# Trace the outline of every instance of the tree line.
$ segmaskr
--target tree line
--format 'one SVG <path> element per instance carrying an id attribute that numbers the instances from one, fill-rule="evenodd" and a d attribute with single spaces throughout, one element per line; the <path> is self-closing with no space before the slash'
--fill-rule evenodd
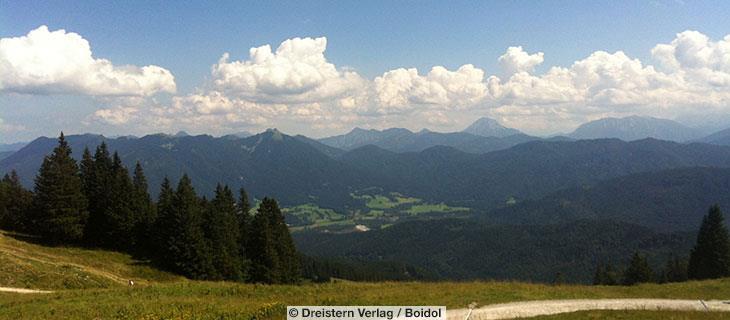
<path id="1" fill-rule="evenodd" d="M 175 187 L 166 177 L 161 185 L 157 202 L 151 199 L 142 165 L 137 162 L 131 175 L 116 152 L 111 155 L 105 143 L 99 145 L 93 154 L 86 148 L 79 164 L 71 155 L 72 151 L 61 132 L 53 152 L 45 157 L 36 177 L 33 191 L 24 189 L 16 172 L 10 172 L 0 182 L 0 228 L 36 235 L 50 245 L 80 245 L 128 252 L 148 259 L 157 266 L 193 279 L 241 281 L 259 283 L 294 283 L 300 280 L 301 268 L 299 257 L 277 201 L 271 198 L 264 198 L 256 210 L 252 210 L 248 195 L 243 188 L 238 191 L 238 199 L 228 186 L 218 185 L 212 199 L 198 196 L 189 177 L 184 174 Z"/>
<path id="2" fill-rule="evenodd" d="M 708 214 L 704 216 L 697 237 L 696 243 L 688 258 L 676 257 L 669 257 L 663 270 L 656 272 L 650 266 L 645 255 L 635 252 L 631 258 L 624 271 L 614 269 L 610 264 L 597 266 L 593 281 L 593 285 L 632 285 L 640 283 L 655 282 L 661 283 L 720 278 L 730 276 L 730 239 L 723 215 L 718 205 L 714 205 L 709 210 Z"/>

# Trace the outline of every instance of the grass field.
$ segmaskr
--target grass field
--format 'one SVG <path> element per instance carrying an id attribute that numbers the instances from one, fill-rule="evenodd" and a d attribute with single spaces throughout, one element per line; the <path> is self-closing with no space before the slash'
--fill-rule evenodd
<path id="1" fill-rule="evenodd" d="M 57 290 L 50 294 L 28 294 L 0 293 L 0 319 L 269 319 L 282 319 L 286 305 L 444 305 L 450 308 L 463 308 L 472 302 L 482 305 L 505 302 L 532 300 L 590 298 L 635 298 L 729 299 L 730 295 L 730 279 L 661 285 L 649 284 L 632 287 L 617 287 L 562 285 L 558 286 L 512 282 L 403 282 L 360 283 L 346 282 L 292 286 L 275 286 L 214 282 L 190 281 L 149 267 L 124 254 L 112 252 L 74 248 L 49 248 L 16 239 L 0 232 L 0 256 L 3 260 L 0 269 L 0 286 L 7 286 Z M 683 312 L 583 312 L 538 318 L 543 319 L 722 319 L 729 315 Z M 139 285 L 128 288 L 126 279 L 134 279 Z"/>

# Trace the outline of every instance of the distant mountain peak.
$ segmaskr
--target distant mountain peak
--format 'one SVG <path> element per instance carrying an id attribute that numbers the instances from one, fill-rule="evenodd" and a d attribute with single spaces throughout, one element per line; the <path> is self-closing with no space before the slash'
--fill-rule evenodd
<path id="1" fill-rule="evenodd" d="M 461 132 L 463 132 L 481 136 L 492 137 L 504 137 L 523 133 L 518 130 L 502 126 L 497 120 L 490 118 L 486 117 L 482 117 L 477 120 L 468 127 Z"/>
<path id="2" fill-rule="evenodd" d="M 183 130 L 179 131 L 173 136 L 176 137 L 184 137 L 191 136 L 185 131 L 181 131 Z"/>
<path id="3" fill-rule="evenodd" d="M 282 141 L 284 138 L 284 134 L 276 128 L 268 128 L 264 133 L 264 135 L 271 138 L 272 140 L 277 141 Z"/>
<path id="4" fill-rule="evenodd" d="M 698 138 L 701 134 L 697 129 L 690 128 L 672 120 L 658 118 L 646 116 L 633 115 L 621 118 L 609 117 L 596 120 L 583 124 L 572 133 L 568 135 L 572 138 L 581 139 L 616 138 L 623 140 L 630 141 L 651 138 L 681 142 L 687 141 Z"/>
<path id="5" fill-rule="evenodd" d="M 378 130 L 372 129 L 366 129 L 358 127 L 354 127 L 349 133 L 351 134 L 354 133 L 358 133 L 369 132 L 376 131 Z"/>

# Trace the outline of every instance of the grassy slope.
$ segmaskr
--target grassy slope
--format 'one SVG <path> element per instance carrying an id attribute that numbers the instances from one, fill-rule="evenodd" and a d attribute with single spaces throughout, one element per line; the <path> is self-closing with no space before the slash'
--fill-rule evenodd
<path id="1" fill-rule="evenodd" d="M 318 285 L 310 284 L 299 286 L 263 286 L 226 283 L 202 282 L 183 282 L 151 285 L 146 287 L 79 290 L 69 290 L 47 295 L 32 295 L 0 294 L 0 318 L 44 319 L 49 318 L 112 318 L 185 319 L 189 318 L 206 319 L 233 319 L 248 318 L 254 314 L 269 310 L 278 318 L 286 305 L 445 305 L 450 308 L 462 308 L 473 301 L 481 305 L 501 302 L 544 299 L 644 297 L 702 299 L 722 299 L 730 296 L 730 279 L 665 285 L 644 285 L 632 287 L 553 286 L 534 284 L 498 282 L 440 283 L 337 283 Z M 579 319 L 583 314 L 600 315 L 641 315 L 641 312 L 594 312 L 569 314 L 548 319 Z M 668 315 L 691 319 L 698 314 L 691 313 L 664 312 Z"/>
<path id="2" fill-rule="evenodd" d="M 118 286 L 125 286 L 130 278 L 143 285 L 152 282 L 161 282 L 177 280 L 182 280 L 182 278 L 168 273 L 162 272 L 135 260 L 127 254 L 98 250 L 92 250 L 68 247 L 46 247 L 19 240 L 19 236 L 0 231 L 0 286 L 40 289 L 108 288 Z"/>
<path id="3" fill-rule="evenodd" d="M 344 282 L 295 286 L 268 286 L 215 282 L 188 281 L 137 263 L 128 255 L 103 251 L 72 248 L 48 248 L 17 240 L 0 233 L 0 286 L 12 286 L 47 289 L 64 289 L 51 294 L 22 294 L 0 293 L 0 319 L 87 319 L 91 318 L 144 319 L 247 319 L 256 314 L 261 318 L 282 318 L 285 305 L 444 305 L 450 308 L 463 308 L 472 301 L 481 305 L 513 301 L 548 299 L 645 297 L 658 298 L 727 299 L 730 295 L 730 279 L 662 285 L 649 284 L 633 287 L 554 286 L 537 284 L 501 282 L 379 283 L 358 283 Z M 613 317 L 617 319 L 652 317 L 667 319 L 699 319 L 707 315 L 700 313 L 663 312 L 657 314 L 638 312 L 583 312 L 550 317 L 545 319 L 575 319 Z M 131 278 L 142 284 L 131 288 L 126 286 L 126 280 Z M 71 290 L 76 288 L 88 288 L 85 290 Z"/>

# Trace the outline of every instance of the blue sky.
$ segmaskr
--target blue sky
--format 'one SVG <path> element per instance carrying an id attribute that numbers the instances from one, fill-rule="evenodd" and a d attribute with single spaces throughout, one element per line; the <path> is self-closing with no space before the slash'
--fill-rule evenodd
<path id="1" fill-rule="evenodd" d="M 131 107 L 170 104 L 174 97 L 219 90 L 232 99 L 242 99 L 260 104 L 270 101 L 249 95 L 242 97 L 208 84 L 216 79 L 211 70 L 225 52 L 230 52 L 230 61 L 249 61 L 249 49 L 269 44 L 274 51 L 283 41 L 297 37 L 327 37 L 325 59 L 343 73 L 350 69 L 369 82 L 389 71 L 401 68 L 417 68 L 419 75 L 426 75 L 433 66 L 442 66 L 450 72 L 468 63 L 484 72 L 484 84 L 489 76 L 500 74 L 499 58 L 511 46 L 521 46 L 527 54 L 544 53 L 544 60 L 528 71 L 537 78 L 554 66 L 567 67 L 597 51 L 619 52 L 646 65 L 657 65 L 651 50 L 658 44 L 668 44 L 685 30 L 696 30 L 715 43 L 730 33 L 730 2 L 653 1 L 397 1 L 351 1 L 261 2 L 223 1 L 210 2 L 114 1 L 110 3 L 59 1 L 0 1 L 0 38 L 22 37 L 44 24 L 51 31 L 62 29 L 78 34 L 90 44 L 94 59 L 108 59 L 114 66 L 159 66 L 174 74 L 175 92 L 160 92 L 132 102 L 117 103 L 105 93 L 76 90 L 38 93 L 31 88 L 0 91 L 0 118 L 5 128 L 0 134 L 0 142 L 31 139 L 39 135 L 53 135 L 62 129 L 73 132 L 89 131 L 114 134 L 185 130 L 216 133 L 240 130 L 256 130 L 270 126 L 280 126 L 283 130 L 319 136 L 347 131 L 354 126 L 377 127 L 395 125 L 413 128 L 432 127 L 446 131 L 455 130 L 479 116 L 492 116 L 526 131 L 544 134 L 568 130 L 575 124 L 576 118 L 552 129 L 538 124 L 536 120 L 519 120 L 515 115 L 533 111 L 520 111 L 513 105 L 532 104 L 497 99 L 449 109 L 455 103 L 450 100 L 439 100 L 450 106 L 439 108 L 430 100 L 427 107 L 399 107 L 397 112 L 384 111 L 378 107 L 352 113 L 359 120 L 343 121 L 341 126 L 298 125 L 301 119 L 280 113 L 262 116 L 266 121 L 244 120 L 198 128 L 172 119 L 159 128 L 152 125 L 138 127 L 117 121 L 115 127 L 90 121 L 89 114 L 122 104 Z M 306 100 L 329 112 L 324 121 L 333 122 L 346 118 L 347 113 L 325 106 L 334 98 L 328 94 L 322 101 Z M 460 118 L 451 123 L 426 122 L 427 115 L 411 116 L 404 113 L 406 108 L 448 119 L 453 114 L 468 114 L 472 119 Z M 657 116 L 657 104 L 667 105 L 665 100 L 634 113 Z M 292 110 L 302 101 L 276 100 Z M 666 113 L 668 118 L 694 114 L 684 110 Z M 495 111 L 506 103 L 514 107 Z M 707 104 L 726 102 L 720 97 Z M 614 114 L 617 109 L 594 114 Z M 627 113 L 622 103 L 618 111 Z M 422 101 L 410 96 L 407 101 Z M 713 65 L 721 71 L 726 67 Z M 362 102 L 375 105 L 379 102 Z"/>

